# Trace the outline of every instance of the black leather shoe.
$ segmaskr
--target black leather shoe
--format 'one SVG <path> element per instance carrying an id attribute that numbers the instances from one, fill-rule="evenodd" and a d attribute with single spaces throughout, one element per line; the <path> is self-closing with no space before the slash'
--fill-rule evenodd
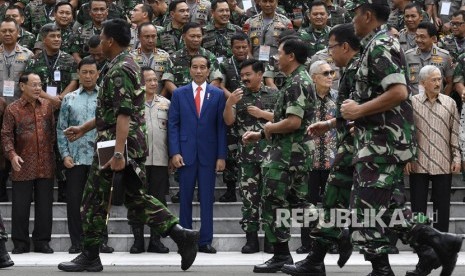
<path id="1" fill-rule="evenodd" d="M 305 254 L 310 252 L 310 248 L 307 247 L 302 245 L 302 246 L 299 247 L 296 251 L 297 254 Z"/>
<path id="2" fill-rule="evenodd" d="M 9 267 L 14 265 L 14 263 L 11 259 L 6 249 L 4 240 L 0 240 L 0 268 L 4 268 Z"/>
<path id="3" fill-rule="evenodd" d="M 71 254 L 77 254 L 82 252 L 82 251 L 79 245 L 77 245 L 73 244 L 73 246 L 72 244 L 68 251 L 70 255 Z"/>
<path id="4" fill-rule="evenodd" d="M 295 263 L 295 265 L 289 264 L 284 265 L 281 270 L 284 273 L 295 276 L 295 275 L 316 276 L 326 276 L 325 267 L 324 263 L 313 262 L 310 258 L 307 257 L 306 259 L 300 261 Z"/>
<path id="5" fill-rule="evenodd" d="M 160 240 L 160 236 L 155 234 L 153 234 L 150 239 L 149 244 L 147 250 L 147 252 L 158 253 L 162 253 L 164 254 L 169 253 L 169 248 L 166 247 Z"/>
<path id="6" fill-rule="evenodd" d="M 205 245 L 199 246 L 199 250 L 197 251 L 204 253 L 213 254 L 217 253 L 216 249 L 209 244 Z"/>
<path id="7" fill-rule="evenodd" d="M 198 248 L 197 246 L 199 238 L 199 232 L 193 230 L 185 229 L 178 224 L 175 224 L 171 229 L 168 234 L 174 240 L 178 247 L 178 252 L 181 256 L 181 266 L 182 270 L 186 270 L 192 265 L 195 260 L 197 254 Z"/>
<path id="8" fill-rule="evenodd" d="M 30 251 L 30 249 L 25 246 L 17 246 L 19 247 L 15 247 L 12 251 L 12 254 L 18 254 L 29 253 Z"/>
<path id="9" fill-rule="evenodd" d="M 114 248 L 109 246 L 105 243 L 102 243 L 100 246 L 100 253 L 112 253 L 114 252 Z"/>
<path id="10" fill-rule="evenodd" d="M 98 255 L 94 258 L 92 259 L 88 257 L 87 256 L 85 252 L 83 252 L 70 262 L 65 262 L 61 263 L 58 265 L 58 269 L 63 271 L 70 272 L 81 272 L 85 271 L 92 272 L 99 272 L 103 270 L 103 267 L 100 259 Z"/>
<path id="11" fill-rule="evenodd" d="M 54 253 L 53 249 L 50 247 L 48 243 L 45 243 L 45 244 L 37 246 L 34 246 L 34 252 L 39 253 L 50 254 Z"/>
<path id="12" fill-rule="evenodd" d="M 236 202 L 237 200 L 236 194 L 235 190 L 227 190 L 219 199 L 220 202 Z"/>
<path id="13" fill-rule="evenodd" d="M 176 195 L 171 196 L 171 199 L 172 203 L 179 203 L 180 201 L 179 192 L 175 194 Z"/>
<path id="14" fill-rule="evenodd" d="M 274 273 L 280 271 L 284 265 L 289 264 L 293 264 L 293 260 L 291 255 L 287 255 L 275 255 L 270 259 L 264 263 L 259 265 L 255 265 L 253 271 L 253 272 L 258 273 Z"/>

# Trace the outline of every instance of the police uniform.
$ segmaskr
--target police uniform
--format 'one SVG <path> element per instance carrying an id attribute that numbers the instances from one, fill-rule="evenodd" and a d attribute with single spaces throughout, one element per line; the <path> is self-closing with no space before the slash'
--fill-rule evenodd
<path id="1" fill-rule="evenodd" d="M 282 31 L 289 29 L 293 29 L 292 22 L 284 16 L 275 12 L 275 14 L 271 21 L 268 25 L 265 25 L 263 14 L 261 13 L 249 19 L 245 22 L 243 26 L 243 30 L 248 36 L 251 42 L 252 48 L 253 57 L 258 60 L 261 60 L 266 62 L 270 62 L 273 55 L 277 54 L 278 44 L 278 38 Z M 259 57 L 260 49 L 262 49 L 262 58 Z"/>
<path id="2" fill-rule="evenodd" d="M 399 31 L 399 37 L 398 39 L 401 47 L 404 52 L 406 52 L 406 51 L 414 48 L 417 47 L 416 40 L 415 41 L 416 33 L 410 34 L 406 28 L 405 28 Z"/>
<path id="3" fill-rule="evenodd" d="M 167 26 L 158 32 L 157 31 L 158 35 L 157 47 L 162 49 L 169 53 L 171 55 L 175 52 L 183 48 L 184 44 L 182 37 L 182 29 L 177 29 L 173 28 L 172 23 L 173 22 L 169 22 Z"/>
<path id="4" fill-rule="evenodd" d="M 2 90 L 2 94 L 1 96 L 5 99 L 7 104 L 9 104 L 16 100 L 20 98 L 21 94 L 19 87 L 19 79 L 22 73 L 25 71 L 26 65 L 29 60 L 34 54 L 27 48 L 20 46 L 17 42 L 15 49 L 10 56 L 6 56 L 3 45 L 0 45 L 0 86 Z"/>
<path id="5" fill-rule="evenodd" d="M 202 0 L 196 0 L 194 4 L 187 2 L 186 2 L 189 7 L 190 18 L 190 22 L 195 22 L 199 24 L 203 27 L 207 25 L 207 24 L 210 20 L 211 14 L 211 5 L 210 1 Z"/>
<path id="6" fill-rule="evenodd" d="M 240 32 L 242 32 L 241 27 L 228 23 L 226 27 L 221 29 L 215 28 L 214 23 L 209 23 L 204 29 L 204 33 L 202 43 L 202 47 L 212 52 L 216 56 L 220 63 L 227 58 L 230 58 L 232 55 L 232 51 L 230 43 L 231 37 Z"/>
<path id="7" fill-rule="evenodd" d="M 139 64 L 139 66 L 146 66 L 151 68 L 155 71 L 158 81 L 158 87 L 157 94 L 159 94 L 163 87 L 162 77 L 164 73 L 168 67 L 172 67 L 172 63 L 169 55 L 166 51 L 156 48 L 154 49 L 153 53 L 151 53 L 149 57 L 142 53 L 141 47 L 131 51 L 130 53 L 134 59 L 135 62 Z"/>
<path id="8" fill-rule="evenodd" d="M 331 29 L 329 26 L 325 26 L 323 29 L 319 30 L 314 29 L 311 25 L 303 30 L 302 28 L 298 33 L 300 37 L 304 42 L 308 43 L 308 47 L 309 51 L 308 53 L 308 57 L 311 57 L 319 51 L 326 48 L 329 38 L 329 33 Z"/>
<path id="9" fill-rule="evenodd" d="M 48 23 L 54 22 L 55 20 L 53 11 L 54 7 L 54 4 L 48 5 L 42 3 L 42 1 L 31 1 L 24 9 L 24 16 L 25 20 L 23 26 L 29 31 L 35 35 L 38 35 L 42 26 Z"/>
<path id="10" fill-rule="evenodd" d="M 412 94 L 414 95 L 418 94 L 419 75 L 419 71 L 426 65 L 434 65 L 440 69 L 442 74 L 443 78 L 452 77 L 453 73 L 452 60 L 449 52 L 434 45 L 425 60 L 422 58 L 422 54 L 421 50 L 417 47 L 406 52 L 405 51 L 405 56 L 407 64 L 410 79 L 410 83 L 413 89 Z"/>

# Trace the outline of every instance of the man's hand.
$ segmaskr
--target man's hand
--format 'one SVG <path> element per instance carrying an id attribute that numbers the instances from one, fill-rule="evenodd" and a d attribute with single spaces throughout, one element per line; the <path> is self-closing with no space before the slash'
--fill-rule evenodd
<path id="1" fill-rule="evenodd" d="M 267 122 L 264 126 L 263 131 L 264 129 L 265 137 L 267 140 L 271 138 L 272 133 L 270 132 L 270 128 L 273 123 L 271 122 Z"/>
<path id="2" fill-rule="evenodd" d="M 22 168 L 21 164 L 24 163 L 23 159 L 18 155 L 14 156 L 11 160 L 12 168 L 16 171 L 20 171 L 21 167 Z"/>
<path id="3" fill-rule="evenodd" d="M 217 159 L 216 164 L 216 172 L 220 172 L 224 170 L 225 168 L 225 160 L 223 159 Z"/>
<path id="4" fill-rule="evenodd" d="M 259 132 L 248 131 L 244 133 L 242 137 L 242 140 L 244 144 L 249 144 L 254 143 L 260 140 L 261 138 L 261 133 Z"/>
<path id="5" fill-rule="evenodd" d="M 344 100 L 343 104 L 341 106 L 341 113 L 344 119 L 349 120 L 355 120 L 359 118 L 360 116 L 359 111 L 360 107 L 358 103 L 353 100 L 347 99 L 348 100 Z"/>
<path id="6" fill-rule="evenodd" d="M 252 116 L 258 119 L 262 118 L 263 117 L 262 112 L 263 111 L 259 108 L 255 106 L 248 106 L 247 108 L 247 112 Z"/>
<path id="7" fill-rule="evenodd" d="M 58 109 L 60 108 L 62 100 L 60 97 L 61 96 L 54 96 L 50 98 L 50 100 L 53 106 Z"/>
<path id="8" fill-rule="evenodd" d="M 179 168 L 185 165 L 183 161 L 183 157 L 179 154 L 177 154 L 172 157 L 172 164 L 175 168 Z"/>
<path id="9" fill-rule="evenodd" d="M 323 136 L 328 130 L 329 132 L 329 127 L 327 121 L 321 121 L 310 125 L 307 129 L 307 135 L 312 136 Z"/>
<path id="10" fill-rule="evenodd" d="M 456 174 L 459 173 L 460 173 L 461 169 L 461 164 L 459 163 L 452 163 L 451 168 L 452 173 Z"/>
<path id="11" fill-rule="evenodd" d="M 63 159 L 63 163 L 66 168 L 70 169 L 74 167 L 75 165 L 72 157 L 71 156 L 67 156 Z"/>
<path id="12" fill-rule="evenodd" d="M 80 126 L 73 126 L 64 130 L 64 133 L 67 138 L 70 142 L 73 142 L 82 137 L 85 133 L 82 127 Z"/>
<path id="13" fill-rule="evenodd" d="M 113 157 L 101 168 L 103 169 L 107 169 L 109 166 L 112 171 L 123 171 L 126 165 L 126 161 L 124 157 L 120 158 L 117 158 Z"/>
<path id="14" fill-rule="evenodd" d="M 413 163 L 410 162 L 406 163 L 406 164 L 404 168 L 404 173 L 405 175 L 409 175 L 412 171 L 412 164 Z"/>
<path id="15" fill-rule="evenodd" d="M 237 88 L 239 89 L 234 90 L 234 92 L 232 92 L 227 100 L 226 104 L 233 105 L 237 104 L 242 98 L 243 94 L 243 92 L 241 88 Z"/>

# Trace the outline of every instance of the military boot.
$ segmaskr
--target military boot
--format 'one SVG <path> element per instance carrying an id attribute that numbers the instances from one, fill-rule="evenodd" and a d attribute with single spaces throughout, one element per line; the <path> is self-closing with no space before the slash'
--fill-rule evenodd
<path id="1" fill-rule="evenodd" d="M 321 242 L 314 240 L 311 246 L 310 252 L 307 257 L 303 260 L 298 262 L 294 265 L 284 265 L 281 271 L 284 273 L 292 275 L 297 275 L 320 276 L 326 276 L 325 270 L 324 259 L 327 252 L 330 247 Z"/>
<path id="2" fill-rule="evenodd" d="M 99 257 L 99 245 L 83 249 L 83 252 L 70 262 L 63 262 L 58 265 L 58 269 L 63 271 L 70 272 L 80 272 L 84 271 L 93 272 L 99 272 L 103 270 L 103 266 Z"/>
<path id="3" fill-rule="evenodd" d="M 425 276 L 430 274 L 433 269 L 440 268 L 441 264 L 433 248 L 425 245 L 420 245 L 418 246 L 413 246 L 419 258 L 419 260 L 416 266 L 415 270 L 406 272 L 406 276 Z"/>
<path id="4" fill-rule="evenodd" d="M 197 254 L 198 248 L 199 232 L 181 227 L 178 223 L 172 227 L 168 234 L 175 242 L 178 247 L 178 253 L 182 256 L 181 265 L 182 270 L 186 270 L 192 265 L 195 260 Z"/>
<path id="5" fill-rule="evenodd" d="M 150 237 L 150 241 L 147 250 L 147 252 L 158 253 L 169 253 L 169 249 L 160 241 L 160 236 L 157 232 L 152 229 L 151 230 Z"/>
<path id="6" fill-rule="evenodd" d="M 415 237 L 418 244 L 425 245 L 432 247 L 437 255 L 442 265 L 441 276 L 447 276 L 451 275 L 455 267 L 458 256 L 458 252 L 460 251 L 463 239 L 463 237 L 459 235 L 448 233 L 444 233 L 437 230 L 427 225 L 417 225 L 411 230 L 411 234 Z"/>
<path id="7" fill-rule="evenodd" d="M 305 254 L 310 252 L 310 245 L 311 241 L 310 236 L 310 228 L 308 227 L 302 227 L 301 230 L 301 244 L 302 244 L 296 251 L 297 254 Z"/>
<path id="8" fill-rule="evenodd" d="M 140 253 L 145 252 L 144 233 L 144 225 L 132 225 L 132 230 L 134 237 L 134 242 L 130 249 L 130 253 L 132 254 L 136 254 Z"/>
<path id="9" fill-rule="evenodd" d="M 339 257 L 338 262 L 337 261 L 338 266 L 342 268 L 348 260 L 352 254 L 353 250 L 353 246 L 351 242 L 351 234 L 349 229 L 345 227 L 342 231 L 342 235 L 338 241 L 337 241 Z"/>
<path id="10" fill-rule="evenodd" d="M 370 261 L 372 264 L 372 268 L 373 268 L 372 272 L 367 275 L 368 276 L 395 276 L 390 266 L 389 259 L 387 254 L 375 254 L 365 253 L 365 260 Z"/>
<path id="11" fill-rule="evenodd" d="M 5 242 L 4 240 L 0 240 L 0 268 L 4 268 L 9 267 L 14 265 L 14 263 L 11 259 L 6 249 Z"/>
<path id="12" fill-rule="evenodd" d="M 274 250 L 273 246 L 268 240 L 266 235 L 265 233 L 264 242 L 264 252 L 270 254 L 274 254 Z"/>
<path id="13" fill-rule="evenodd" d="M 114 248 L 110 246 L 108 246 L 108 233 L 104 233 L 106 234 L 103 237 L 102 244 L 101 242 L 100 249 L 100 253 L 107 253 L 109 254 L 114 252 Z"/>
<path id="14" fill-rule="evenodd" d="M 231 181 L 226 183 L 227 189 L 227 190 L 219 199 L 220 202 L 235 202 L 237 201 L 236 194 L 236 183 Z"/>
<path id="15" fill-rule="evenodd" d="M 240 253 L 247 254 L 259 252 L 259 242 L 258 235 L 257 231 L 254 231 L 250 232 L 246 232 L 246 243 L 242 248 Z"/>

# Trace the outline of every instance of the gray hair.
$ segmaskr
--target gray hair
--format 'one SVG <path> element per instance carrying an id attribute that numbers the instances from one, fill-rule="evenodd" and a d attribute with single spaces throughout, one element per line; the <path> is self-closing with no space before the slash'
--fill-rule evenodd
<path id="1" fill-rule="evenodd" d="M 322 60 L 318 60 L 311 64 L 309 71 L 310 75 L 312 76 L 318 73 L 320 73 L 320 66 L 325 65 L 329 65 L 326 61 Z"/>
<path id="2" fill-rule="evenodd" d="M 419 74 L 419 81 L 425 81 L 433 72 L 438 71 L 442 76 L 441 71 L 441 70 L 437 67 L 433 65 L 426 65 L 420 69 Z"/>

